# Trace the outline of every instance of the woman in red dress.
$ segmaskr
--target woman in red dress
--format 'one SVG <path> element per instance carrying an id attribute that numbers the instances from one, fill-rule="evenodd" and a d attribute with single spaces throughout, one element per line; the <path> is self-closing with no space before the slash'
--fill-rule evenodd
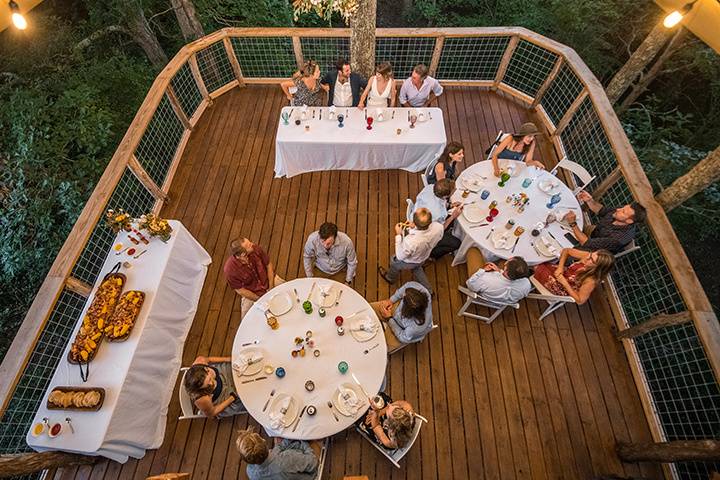
<path id="1" fill-rule="evenodd" d="M 589 298 L 593 290 L 612 269 L 614 262 L 613 254 L 605 250 L 590 252 L 574 249 L 564 248 L 558 264 L 547 263 L 541 264 L 535 267 L 534 277 L 546 288 L 555 295 L 572 297 L 577 304 L 584 304 Z M 576 260 L 566 268 L 565 265 L 570 256 Z"/>

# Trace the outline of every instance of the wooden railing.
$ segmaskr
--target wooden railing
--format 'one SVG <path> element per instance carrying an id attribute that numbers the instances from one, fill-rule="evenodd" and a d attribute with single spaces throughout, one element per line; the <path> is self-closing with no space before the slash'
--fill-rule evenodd
<path id="1" fill-rule="evenodd" d="M 652 188 L 598 80 L 572 49 L 524 28 L 377 29 L 376 59 L 392 61 L 397 77 L 408 75 L 416 62 L 428 63 L 431 74 L 447 85 L 473 85 L 494 89 L 537 111 L 543 121 L 559 157 L 566 156 L 583 165 L 598 177 L 594 197 L 610 196 L 617 201 L 635 199 L 647 208 L 649 234 L 640 251 L 624 271 L 627 275 L 657 252 L 652 268 L 666 268 L 672 276 L 664 286 L 676 301 L 641 300 L 638 307 L 629 308 L 628 292 L 632 292 L 620 273 L 609 283 L 609 295 L 620 330 L 648 321 L 657 315 L 687 312 L 682 318 L 691 319 L 716 385 L 720 374 L 720 327 L 704 292 L 673 229 L 660 205 L 654 199 Z M 0 415 L 16 401 L 37 401 L 41 399 L 13 398 L 48 322 L 58 322 L 57 303 L 88 296 L 107 249 L 98 226 L 107 207 L 123 207 L 136 215 L 147 204 L 156 212 L 168 201 L 168 190 L 192 129 L 213 100 L 234 87 L 258 83 L 276 83 L 288 77 L 306 56 L 315 58 L 326 70 L 338 56 L 348 56 L 349 29 L 225 28 L 183 47 L 158 75 L 101 178 L 57 256 L 0 367 Z M 644 372 L 635 337 L 622 338 L 654 438 L 659 441 L 668 439 L 654 405 L 652 391 Z M 64 318 L 66 330 L 71 331 L 75 317 Z M 13 449 L 0 445 L 8 454 Z"/>

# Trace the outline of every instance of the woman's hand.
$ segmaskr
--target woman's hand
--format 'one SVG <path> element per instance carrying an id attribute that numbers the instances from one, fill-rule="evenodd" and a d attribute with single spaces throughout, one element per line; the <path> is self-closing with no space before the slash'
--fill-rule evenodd
<path id="1" fill-rule="evenodd" d="M 362 111 L 364 108 L 363 102 L 361 100 L 358 104 L 357 108 Z"/>
<path id="2" fill-rule="evenodd" d="M 501 176 L 501 172 L 499 168 L 497 167 L 495 167 L 493 171 L 493 174 L 494 176 L 499 178 Z"/>
<path id="3" fill-rule="evenodd" d="M 528 166 L 533 166 L 540 169 L 545 170 L 545 165 L 538 161 L 533 161 L 535 160 L 527 162 L 526 162 Z"/>
<path id="4" fill-rule="evenodd" d="M 555 278 L 562 277 L 563 275 L 564 269 L 562 265 L 558 265 L 553 274 L 553 275 Z"/>

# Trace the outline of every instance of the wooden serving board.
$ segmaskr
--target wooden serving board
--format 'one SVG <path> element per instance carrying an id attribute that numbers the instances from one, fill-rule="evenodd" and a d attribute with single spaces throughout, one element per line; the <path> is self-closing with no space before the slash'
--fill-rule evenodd
<path id="1" fill-rule="evenodd" d="M 63 410 L 86 411 L 98 411 L 103 405 L 105 397 L 105 389 L 100 387 L 83 387 L 59 386 L 54 388 L 50 391 L 72 392 L 84 392 L 97 391 L 100 395 L 100 399 L 97 405 L 93 407 L 78 407 L 72 406 L 64 407 L 53 404 L 48 400 L 45 407 L 49 410 Z"/>

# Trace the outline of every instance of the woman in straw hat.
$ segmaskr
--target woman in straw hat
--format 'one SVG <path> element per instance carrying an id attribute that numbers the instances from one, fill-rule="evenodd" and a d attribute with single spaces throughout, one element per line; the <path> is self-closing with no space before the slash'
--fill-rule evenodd
<path id="1" fill-rule="evenodd" d="M 545 169 L 544 165 L 537 161 L 533 160 L 533 156 L 536 146 L 535 137 L 539 132 L 535 124 L 531 122 L 523 124 L 517 132 L 507 136 L 499 143 L 492 156 L 493 169 L 495 177 L 500 177 L 501 173 L 499 165 L 498 159 L 506 159 L 520 161 L 524 161 L 527 165 Z"/>

